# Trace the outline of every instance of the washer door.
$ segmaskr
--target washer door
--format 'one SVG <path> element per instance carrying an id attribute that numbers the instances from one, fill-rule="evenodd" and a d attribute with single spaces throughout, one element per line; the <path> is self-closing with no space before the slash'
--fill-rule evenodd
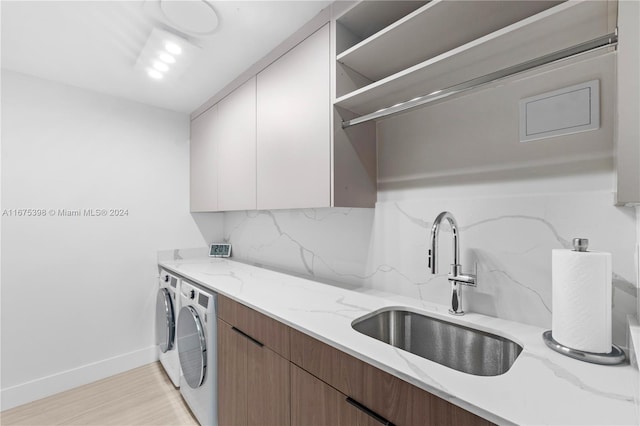
<path id="1" fill-rule="evenodd" d="M 156 344 L 164 354 L 169 350 L 173 349 L 175 340 L 175 314 L 170 292 L 165 287 L 158 290 L 156 305 Z"/>
<path id="2" fill-rule="evenodd" d="M 179 358 L 183 375 L 188 385 L 192 388 L 197 388 L 203 384 L 205 379 L 207 364 L 207 354 L 205 333 L 199 316 L 196 310 L 191 306 L 186 306 L 181 309 L 179 314 L 177 334 Z"/>

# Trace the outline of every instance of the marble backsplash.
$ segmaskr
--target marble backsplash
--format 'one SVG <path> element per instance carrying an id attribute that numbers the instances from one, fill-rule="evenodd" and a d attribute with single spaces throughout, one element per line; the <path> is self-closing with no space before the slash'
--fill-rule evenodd
<path id="1" fill-rule="evenodd" d="M 158 263 L 175 261 L 180 260 L 195 258 L 200 258 L 208 256 L 208 247 L 199 247 L 197 248 L 188 248 L 165 250 L 161 250 L 157 252 L 157 259 Z"/>
<path id="2" fill-rule="evenodd" d="M 452 212 L 460 228 L 462 271 L 478 274 L 478 288 L 465 287 L 463 305 L 466 310 L 515 321 L 550 328 L 552 312 L 551 289 L 551 249 L 570 248 L 573 237 L 589 238 L 591 250 L 612 252 L 613 258 L 613 336 L 615 344 L 626 345 L 626 315 L 636 314 L 637 292 L 635 281 L 636 212 L 631 208 L 613 207 L 611 192 L 596 191 L 543 195 L 499 196 L 470 199 L 466 197 L 446 199 L 422 198 L 382 201 L 373 209 L 324 209 L 228 212 L 224 214 L 224 236 L 233 246 L 234 259 L 288 271 L 322 280 L 396 294 L 447 305 L 450 288 L 446 278 L 451 257 L 450 230 L 444 225 L 440 235 L 439 273 L 432 275 L 427 267 L 429 230 L 436 215 L 445 210 Z"/>

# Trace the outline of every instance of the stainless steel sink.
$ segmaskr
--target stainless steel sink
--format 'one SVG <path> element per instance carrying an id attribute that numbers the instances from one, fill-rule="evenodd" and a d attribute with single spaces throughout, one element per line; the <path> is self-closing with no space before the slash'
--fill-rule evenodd
<path id="1" fill-rule="evenodd" d="M 351 325 L 356 331 L 401 349 L 459 371 L 480 376 L 494 376 L 503 374 L 509 370 L 521 352 L 522 347 L 509 339 L 496 335 L 401 309 L 388 309 L 370 314 L 355 320 Z"/>

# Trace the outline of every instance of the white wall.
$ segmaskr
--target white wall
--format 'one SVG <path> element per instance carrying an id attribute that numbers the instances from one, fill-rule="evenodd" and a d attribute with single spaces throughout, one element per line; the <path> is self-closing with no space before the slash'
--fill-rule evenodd
<path id="1" fill-rule="evenodd" d="M 155 360 L 153 325 L 157 281 L 156 252 L 161 249 L 202 246 L 222 236 L 222 215 L 190 215 L 188 209 L 188 158 L 189 116 L 2 70 L 2 211 L 31 208 L 57 211 L 44 217 L 2 216 L 2 409 L 4 409 Z M 129 215 L 121 217 L 60 217 L 57 209 L 126 209 Z"/>
<path id="2" fill-rule="evenodd" d="M 461 255 L 464 272 L 472 271 L 477 263 L 478 288 L 463 288 L 466 310 L 549 328 L 551 324 L 551 249 L 570 248 L 572 237 L 590 238 L 591 249 L 613 253 L 613 342 L 626 346 L 626 315 L 636 311 L 637 290 L 635 284 L 636 215 L 633 208 L 613 206 L 613 124 L 615 96 L 613 56 L 607 54 L 520 77 L 458 99 L 406 113 L 378 122 L 378 202 L 375 209 L 329 209 L 225 213 L 225 236 L 233 245 L 234 257 L 302 274 L 362 287 L 371 291 L 395 294 L 447 305 L 450 288 L 446 278 L 451 250 L 445 226 L 441 235 L 439 273 L 433 276 L 428 270 L 426 258 L 430 228 L 439 211 L 450 210 L 461 226 Z M 594 131 L 526 143 L 518 142 L 518 99 L 597 78 L 601 83 L 601 129 Z"/>
<path id="3" fill-rule="evenodd" d="M 636 291 L 638 296 L 637 299 L 637 310 L 636 315 L 639 320 L 640 318 L 640 206 L 636 206 L 636 224 L 637 228 L 636 247 L 636 257 L 635 261 L 636 271 Z"/>

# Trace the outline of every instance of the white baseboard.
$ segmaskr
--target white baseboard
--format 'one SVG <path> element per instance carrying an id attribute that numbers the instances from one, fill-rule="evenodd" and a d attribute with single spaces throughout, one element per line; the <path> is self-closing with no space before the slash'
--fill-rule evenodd
<path id="1" fill-rule="evenodd" d="M 158 360 L 156 346 L 149 347 L 85 365 L 80 367 L 65 371 L 0 390 L 0 411 L 5 410 L 92 382 L 153 362 Z"/>

